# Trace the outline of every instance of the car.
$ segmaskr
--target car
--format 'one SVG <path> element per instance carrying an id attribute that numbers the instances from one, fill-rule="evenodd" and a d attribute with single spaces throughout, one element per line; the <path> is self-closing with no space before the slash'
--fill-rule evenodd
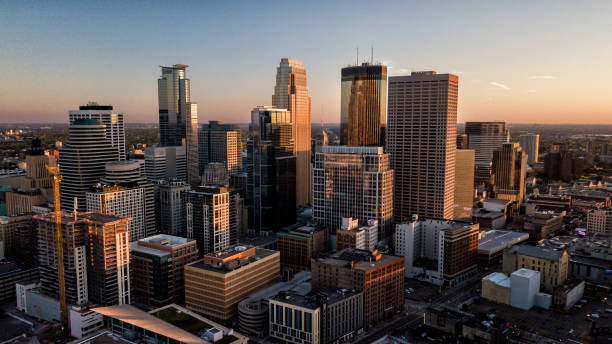
<path id="1" fill-rule="evenodd" d="M 576 332 L 575 331 L 574 329 L 570 329 L 568 333 L 571 335 L 572 335 Z"/>
<path id="2" fill-rule="evenodd" d="M 608 313 L 612 313 L 612 309 L 610 308 L 608 308 L 604 310 L 606 311 L 604 312 Z"/>
<path id="3" fill-rule="evenodd" d="M 595 319 L 599 319 L 600 318 L 599 314 L 595 313 L 591 314 L 591 317 Z"/>

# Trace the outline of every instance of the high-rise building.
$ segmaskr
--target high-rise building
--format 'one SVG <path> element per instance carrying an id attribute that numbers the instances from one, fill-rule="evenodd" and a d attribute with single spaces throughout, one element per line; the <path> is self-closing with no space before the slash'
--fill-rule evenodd
<path id="1" fill-rule="evenodd" d="M 519 136 L 519 142 L 523 150 L 527 155 L 528 160 L 527 161 L 529 165 L 533 165 L 538 162 L 539 144 L 539 138 L 540 138 L 539 134 L 523 134 Z"/>
<path id="2" fill-rule="evenodd" d="M 524 200 L 525 194 L 525 175 L 526 171 L 527 157 L 519 143 L 504 143 L 500 149 L 493 152 L 493 156 L 492 171 L 495 197 L 512 201 L 519 204 Z"/>
<path id="3" fill-rule="evenodd" d="M 204 172 L 205 166 L 210 163 L 222 163 L 227 171 L 233 173 L 240 171 L 242 167 L 242 150 L 241 129 L 239 125 L 225 124 L 220 121 L 209 121 L 209 124 L 203 124 L 198 134 L 199 170 L 201 176 Z"/>
<path id="4" fill-rule="evenodd" d="M 284 227 L 295 223 L 296 215 L 296 158 L 293 154 L 294 147 L 293 127 L 290 110 L 261 106 L 253 109 L 251 115 L 251 138 L 247 143 L 247 171 L 249 175 L 247 190 L 247 204 L 249 215 L 249 228 L 259 231 L 277 231 Z"/>
<path id="5" fill-rule="evenodd" d="M 494 151 L 500 149 L 503 143 L 509 142 L 509 133 L 505 122 L 466 122 L 465 127 L 465 131 L 468 136 L 468 148 L 475 150 L 475 183 L 481 184 L 483 183 L 487 185 L 491 183 L 492 163 Z"/>
<path id="6" fill-rule="evenodd" d="M 145 190 L 135 185 L 127 183 L 111 184 L 100 183 L 93 186 L 90 191 L 86 193 L 87 209 L 88 212 L 99 212 L 105 214 L 111 214 L 123 216 L 131 218 L 128 229 L 130 242 L 139 240 L 147 236 L 145 221 L 146 217 L 145 196 Z"/>
<path id="7" fill-rule="evenodd" d="M 187 309 L 225 321 L 236 315 L 238 303 L 254 292 L 277 282 L 280 272 L 280 254 L 276 251 L 258 248 L 251 246 L 234 246 L 219 252 L 206 254 L 203 259 L 185 266 L 185 301 Z"/>
<path id="8" fill-rule="evenodd" d="M 474 150 L 464 149 L 456 149 L 455 177 L 454 204 L 454 212 L 453 219 L 458 220 L 472 220 L 472 211 L 474 200 L 474 177 L 475 155 Z"/>
<path id="9" fill-rule="evenodd" d="M 188 103 L 190 102 L 190 80 L 186 78 L 186 68 L 189 66 L 182 64 L 176 64 L 171 67 L 161 66 L 162 75 L 158 80 L 159 121 L 159 143 L 161 147 L 170 146 L 183 146 L 186 139 L 186 125 L 190 120 Z"/>
<path id="10" fill-rule="evenodd" d="M 171 147 L 147 147 L 145 150 L 145 172 L 147 180 L 151 181 L 171 178 L 175 178 L 187 182 L 187 170 L 186 147 L 180 146 L 173 146 Z"/>
<path id="11" fill-rule="evenodd" d="M 300 60 L 286 58 L 282 58 L 279 67 L 277 67 L 276 82 L 272 99 L 272 106 L 282 109 L 286 109 L 291 112 L 292 127 L 294 142 L 294 150 L 292 154 L 296 156 L 296 205 L 301 206 L 311 203 L 311 113 L 311 101 L 308 90 L 307 83 L 306 72 Z"/>
<path id="12" fill-rule="evenodd" d="M 459 134 L 458 132 L 457 137 L 457 149 L 468 149 L 468 135 L 466 134 Z"/>
<path id="13" fill-rule="evenodd" d="M 342 225 L 342 218 L 353 217 L 366 221 L 371 219 L 379 221 L 378 239 L 383 240 L 391 235 L 391 224 L 393 216 L 393 171 L 389 166 L 389 155 L 383 152 L 383 147 L 324 146 L 322 152 L 315 155 L 315 165 L 313 171 L 313 219 L 318 223 L 328 228 L 333 235 Z"/>
<path id="14" fill-rule="evenodd" d="M 191 189 L 189 184 L 181 180 L 170 178 L 171 179 L 157 180 L 155 183 L 156 215 L 158 232 L 175 236 L 185 236 L 185 213 L 183 207 L 183 202 L 182 198 L 183 192 Z"/>
<path id="15" fill-rule="evenodd" d="M 186 132 L 186 137 L 185 141 L 186 151 L 187 175 L 187 180 L 190 185 L 195 186 L 199 185 L 200 181 L 199 165 L 198 160 L 198 122 L 197 103 L 193 102 L 187 103 Z"/>
<path id="16" fill-rule="evenodd" d="M 201 176 L 201 185 L 210 185 L 225 186 L 229 185 L 229 175 L 224 164 L 222 163 L 209 163 L 205 166 Z"/>
<path id="17" fill-rule="evenodd" d="M 163 234 L 158 234 L 131 243 L 130 253 L 132 271 L 131 276 L 131 283 L 134 300 L 148 306 L 159 307 L 173 303 L 182 303 L 184 299 L 184 266 L 197 260 L 198 254 L 195 240 Z"/>
<path id="18" fill-rule="evenodd" d="M 403 309 L 404 297 L 404 258 L 381 254 L 377 251 L 369 251 L 350 249 L 346 249 L 327 258 L 320 258 L 312 261 L 312 290 L 319 290 L 325 288 L 338 288 L 353 289 L 363 292 L 364 308 L 364 324 L 372 324 Z"/>
<path id="19" fill-rule="evenodd" d="M 238 235 L 241 224 L 240 199 L 238 193 L 226 187 L 205 185 L 197 187 L 192 190 L 184 191 L 182 194 L 186 233 L 187 238 L 193 239 L 197 241 L 198 248 L 200 255 L 217 252 L 225 249 L 231 245 L 238 243 Z"/>
<path id="20" fill-rule="evenodd" d="M 28 190 L 35 189 L 51 189 L 53 186 L 53 178 L 45 166 L 55 166 L 56 162 L 54 156 L 47 153 L 42 145 L 40 138 L 34 138 L 30 149 L 28 149 L 26 157 L 26 178 L 24 178 L 27 182 L 22 185 L 22 189 Z"/>
<path id="21" fill-rule="evenodd" d="M 106 138 L 106 131 L 105 126 L 95 119 L 75 119 L 70 126 L 68 142 L 60 149 L 59 156 L 61 173 L 63 177 L 60 187 L 61 193 L 61 206 L 63 210 L 73 211 L 75 203 L 74 198 L 78 198 L 78 208 L 84 210 L 86 206 L 86 193 L 90 187 L 99 182 L 105 171 L 105 163 L 118 160 L 118 150 L 112 147 L 110 143 Z"/>
<path id="22" fill-rule="evenodd" d="M 87 213 L 69 214 L 62 211 L 61 218 L 61 228 L 63 237 L 66 292 L 66 300 L 68 304 L 83 305 L 89 302 L 102 305 L 130 304 L 130 265 L 128 224 L 131 219 L 119 216 L 96 213 Z M 41 286 L 43 291 L 52 296 L 58 297 L 59 293 L 57 265 L 56 224 L 55 214 L 50 213 L 34 216 L 38 223 L 38 247 L 40 268 Z"/>
<path id="23" fill-rule="evenodd" d="M 438 74 L 432 70 L 425 72 L 412 72 L 410 76 L 391 77 L 389 81 L 389 119 L 386 144 L 394 174 L 394 184 L 393 197 L 395 222 L 398 223 L 410 218 L 414 214 L 432 218 L 453 219 L 455 179 L 458 85 L 458 77 L 451 74 Z"/>
<path id="24" fill-rule="evenodd" d="M 126 148 L 124 122 L 124 115 L 122 111 L 114 110 L 112 105 L 100 105 L 95 102 L 89 102 L 87 105 L 79 106 L 79 110 L 73 110 L 69 111 L 69 121 L 72 125 L 76 119 L 93 119 L 98 120 L 101 124 L 105 126 L 106 134 L 106 138 L 113 148 L 117 149 L 118 160 L 126 160 Z"/>
<path id="25" fill-rule="evenodd" d="M 414 215 L 411 220 L 397 225 L 395 233 L 395 250 L 396 254 L 405 258 L 405 273 L 407 278 L 416 278 L 437 285 L 447 287 L 454 287 L 458 285 L 467 283 L 477 276 L 477 267 L 479 224 L 432 219 L 419 219 L 418 215 Z"/>
<path id="26" fill-rule="evenodd" d="M 156 232 L 155 213 L 155 195 L 154 184 L 147 182 L 143 172 L 142 165 L 138 161 L 132 160 L 127 161 L 117 161 L 105 164 L 105 175 L 101 178 L 101 182 L 111 185 L 119 184 L 128 185 L 129 188 L 139 188 L 143 190 L 144 196 L 144 236 L 151 236 Z M 133 234 L 132 232 L 130 237 L 135 240 Z"/>
<path id="27" fill-rule="evenodd" d="M 364 63 L 360 66 L 353 66 L 342 68 L 341 85 L 341 113 L 340 144 L 350 146 L 384 146 L 384 133 L 383 129 L 386 124 L 387 114 L 387 67 L 383 65 L 375 65 L 368 63 Z"/>

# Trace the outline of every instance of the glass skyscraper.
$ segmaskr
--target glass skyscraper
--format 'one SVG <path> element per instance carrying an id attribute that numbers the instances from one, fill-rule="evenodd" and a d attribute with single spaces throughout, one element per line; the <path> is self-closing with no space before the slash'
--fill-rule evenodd
<path id="1" fill-rule="evenodd" d="M 183 64 L 176 64 L 171 67 L 161 66 L 162 74 L 158 81 L 159 117 L 159 140 L 160 146 L 180 146 L 186 137 L 187 103 L 190 102 L 190 80 L 185 78 L 185 73 L 188 66 Z"/>
<path id="2" fill-rule="evenodd" d="M 387 67 L 383 65 L 373 65 L 369 63 L 364 63 L 360 66 L 351 66 L 342 69 L 341 88 L 341 121 L 340 144 L 351 146 L 384 146 L 384 128 L 386 124 L 387 108 Z"/>

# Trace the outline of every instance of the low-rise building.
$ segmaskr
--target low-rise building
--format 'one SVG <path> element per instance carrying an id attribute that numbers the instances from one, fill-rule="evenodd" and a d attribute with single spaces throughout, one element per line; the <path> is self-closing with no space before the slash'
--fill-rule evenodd
<path id="1" fill-rule="evenodd" d="M 185 301 L 187 309 L 224 321 L 237 314 L 238 303 L 255 291 L 278 282 L 280 273 L 280 256 L 279 252 L 247 246 L 232 246 L 222 251 L 209 253 L 202 259 L 185 266 Z"/>
<path id="2" fill-rule="evenodd" d="M 569 279 L 566 283 L 554 289 L 553 295 L 552 302 L 555 308 L 562 309 L 566 311 L 576 304 L 583 297 L 584 293 L 585 281 L 578 279 Z"/>
<path id="3" fill-rule="evenodd" d="M 38 280 L 39 276 L 39 271 L 37 267 L 24 263 L 13 261 L 0 257 L 0 304 L 15 300 L 16 296 L 16 283 L 24 281 Z"/>
<path id="4" fill-rule="evenodd" d="M 291 279 L 293 275 L 301 271 L 310 271 L 311 267 L 311 259 L 316 258 L 320 252 L 324 250 L 325 246 L 325 229 L 318 227 L 297 224 L 284 228 L 276 234 L 277 242 L 277 248 L 280 253 L 281 271 L 283 276 L 283 280 L 287 280 Z"/>
<path id="5" fill-rule="evenodd" d="M 609 232 L 612 227 L 612 210 L 608 209 L 591 209 L 587 214 L 587 232 L 590 234 L 601 233 L 605 233 Z"/>
<path id="6" fill-rule="evenodd" d="M 514 246 L 504 251 L 503 262 L 503 273 L 510 273 L 519 269 L 524 268 L 537 271 L 541 273 L 540 281 L 543 288 L 547 292 L 552 293 L 555 287 L 563 284 L 567 280 L 569 268 L 569 256 L 565 250 L 557 250 L 528 245 Z"/>
<path id="7" fill-rule="evenodd" d="M 378 240 L 378 221 L 374 219 L 371 219 L 364 223 L 360 224 L 358 219 L 352 218 L 342 218 L 342 227 L 336 231 L 336 251 L 340 251 L 346 248 L 350 248 L 374 251 Z"/>
<path id="8" fill-rule="evenodd" d="M 72 306 L 69 311 L 70 327 L 71 335 L 76 338 L 82 338 L 90 335 L 104 326 L 102 314 L 93 311 L 87 307 L 79 306 Z"/>
<path id="9" fill-rule="evenodd" d="M 22 281 L 15 283 L 16 291 L 16 308 L 20 311 L 25 312 L 27 308 L 27 301 L 26 292 L 35 288 L 39 287 L 40 285 L 38 281 L 33 281 L 25 280 L 27 281 Z"/>
<path id="10" fill-rule="evenodd" d="M 528 232 L 531 240 L 536 241 L 547 238 L 551 234 L 555 233 L 562 229 L 563 223 L 563 217 L 565 216 L 565 212 L 557 213 L 553 211 L 538 211 L 531 215 L 525 216 L 523 230 Z"/>
<path id="11" fill-rule="evenodd" d="M 486 276 L 482 279 L 482 283 L 481 296 L 485 299 L 498 303 L 508 305 L 510 304 L 510 295 L 511 287 L 510 278 L 504 273 L 495 272 Z"/>
<path id="12" fill-rule="evenodd" d="M 516 244 L 526 241 L 529 237 L 529 233 L 511 231 L 497 230 L 490 230 L 488 231 L 480 231 L 479 235 L 478 250 L 478 264 L 484 267 L 501 263 L 503 258 L 503 251 L 507 248 L 511 247 Z"/>
<path id="13" fill-rule="evenodd" d="M 198 259 L 197 245 L 195 240 L 163 234 L 158 234 L 131 243 L 130 251 L 132 272 L 131 277 L 132 290 L 135 301 L 143 305 L 158 307 L 173 303 L 182 303 L 184 299 L 184 266 Z"/>

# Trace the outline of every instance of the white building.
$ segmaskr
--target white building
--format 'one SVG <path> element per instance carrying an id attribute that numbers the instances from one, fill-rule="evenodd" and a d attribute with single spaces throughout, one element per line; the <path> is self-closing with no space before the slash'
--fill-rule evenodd
<path id="1" fill-rule="evenodd" d="M 511 287 L 510 294 L 510 302 L 511 306 L 522 309 L 527 310 L 531 309 L 534 305 L 535 299 L 535 295 L 539 293 L 540 281 L 540 272 L 523 268 L 513 272 L 510 276 L 510 283 Z"/>
<path id="2" fill-rule="evenodd" d="M 86 307 L 76 306 L 72 306 L 69 311 L 70 330 L 73 337 L 77 338 L 81 338 L 89 335 L 103 327 L 103 315 L 93 311 Z"/>
<path id="3" fill-rule="evenodd" d="M 532 166 L 538 162 L 539 140 L 539 134 L 524 134 L 519 136 L 519 141 L 520 145 L 523 149 L 523 151 L 527 153 L 528 157 L 527 163 Z"/>
<path id="4" fill-rule="evenodd" d="M 612 210 L 608 209 L 593 209 L 588 212 L 587 217 L 587 231 L 589 234 L 602 233 L 610 232 L 612 225 Z"/>
<path id="5" fill-rule="evenodd" d="M 22 281 L 15 284 L 16 288 L 16 308 L 20 311 L 25 312 L 27 309 L 27 303 L 26 292 L 39 286 L 39 283 L 35 281 Z"/>
<path id="6" fill-rule="evenodd" d="M 412 220 L 396 225 L 395 240 L 396 255 L 405 257 L 405 276 L 409 278 L 416 278 L 436 285 L 453 286 L 465 282 L 476 275 L 478 237 L 479 225 L 469 223 L 432 219 L 421 219 L 414 214 Z"/>
<path id="7" fill-rule="evenodd" d="M 124 127 L 124 116 L 123 112 L 117 110 L 113 110 L 113 106 L 109 105 L 100 105 L 95 102 L 90 102 L 86 105 L 80 106 L 78 110 L 69 111 L 69 121 L 71 125 L 76 119 L 95 119 L 105 126 L 106 130 L 106 139 L 117 152 L 119 160 L 126 160 L 125 132 Z"/>
<path id="8" fill-rule="evenodd" d="M 87 209 L 88 212 L 99 212 L 107 214 L 113 214 L 128 217 L 132 219 L 129 223 L 129 232 L 130 242 L 145 238 L 147 235 L 145 224 L 146 215 L 145 198 L 145 190 L 142 188 L 117 185 L 113 186 L 105 184 L 99 184 L 93 187 L 91 191 L 86 193 Z"/>
<path id="9" fill-rule="evenodd" d="M 278 296 L 268 299 L 269 305 L 269 335 L 274 338 L 282 340 L 289 343 L 302 343 L 317 344 L 321 343 L 321 308 L 312 302 L 308 302 L 301 298 L 289 296 Z"/>
<path id="10" fill-rule="evenodd" d="M 168 146 L 166 147 L 149 147 L 145 148 L 145 172 L 146 176 L 149 181 L 171 178 L 176 178 L 187 182 L 187 169 L 186 148 L 183 146 Z"/>

